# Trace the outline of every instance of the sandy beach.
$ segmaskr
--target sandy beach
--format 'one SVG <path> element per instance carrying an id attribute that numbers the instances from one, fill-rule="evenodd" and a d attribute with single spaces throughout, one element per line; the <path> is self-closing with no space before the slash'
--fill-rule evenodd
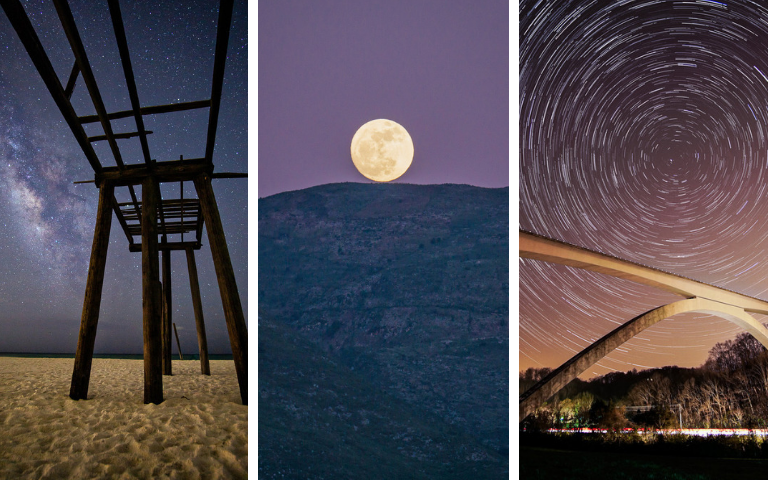
<path id="1" fill-rule="evenodd" d="M 68 396 L 74 359 L 0 357 L 0 478 L 154 478 L 203 479 L 246 478 L 248 459 L 248 407 L 241 405 L 233 361 L 211 360 L 211 377 L 201 375 L 199 361 L 173 361 L 173 376 L 163 376 L 165 402 L 159 405 L 143 405 L 143 364 L 142 360 L 94 359 L 87 401 L 73 401 Z"/>

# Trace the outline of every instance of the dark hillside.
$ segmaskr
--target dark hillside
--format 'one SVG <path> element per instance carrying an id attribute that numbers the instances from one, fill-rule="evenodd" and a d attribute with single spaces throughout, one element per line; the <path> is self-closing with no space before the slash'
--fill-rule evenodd
<path id="1" fill-rule="evenodd" d="M 332 353 L 347 367 L 365 376 L 376 388 L 471 435 L 484 444 L 505 454 L 508 447 L 508 251 L 509 247 L 508 190 L 455 185 L 349 184 L 326 185 L 259 199 L 259 308 L 272 318 L 276 318 L 327 353 Z"/>
<path id="2" fill-rule="evenodd" d="M 447 424 L 434 414 L 427 413 L 383 392 L 362 375 L 345 366 L 333 353 L 325 352 L 289 327 L 261 315 L 259 321 L 259 478 L 358 478 L 381 479 L 402 478 L 423 479 L 504 478 L 507 459 L 462 430 Z"/>

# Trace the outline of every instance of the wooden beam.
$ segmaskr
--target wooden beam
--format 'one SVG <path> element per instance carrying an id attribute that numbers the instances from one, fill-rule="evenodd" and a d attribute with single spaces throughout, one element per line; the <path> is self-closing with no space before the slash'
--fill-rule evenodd
<path id="1" fill-rule="evenodd" d="M 189 242 L 168 242 L 165 244 L 159 244 L 157 248 L 161 251 L 174 251 L 185 250 L 189 248 L 196 250 L 200 249 L 202 245 L 197 242 L 191 241 Z M 129 246 L 129 251 L 133 253 L 141 253 L 141 245 L 133 244 Z"/>
<path id="2" fill-rule="evenodd" d="M 145 164 L 127 165 L 122 169 L 111 167 L 104 167 L 100 173 L 95 176 L 97 185 L 104 181 L 113 182 L 116 186 L 137 185 L 143 183 L 144 179 L 150 175 L 154 176 L 159 183 L 185 180 L 189 180 L 202 173 L 212 173 L 213 165 L 208 164 L 202 159 L 195 160 L 154 162 L 149 166 Z"/>
<path id="3" fill-rule="evenodd" d="M 185 233 L 189 233 L 190 230 L 185 227 L 185 229 L 177 228 L 173 227 L 168 229 L 167 234 L 171 236 L 178 235 Z M 130 225 L 128 231 L 129 235 L 141 235 L 141 229 L 139 225 Z M 162 246 L 162 244 L 158 247 L 159 251 L 172 250 L 179 250 L 184 248 L 176 248 L 172 247 L 168 248 Z M 132 250 L 129 245 L 129 251 L 138 251 L 133 248 Z M 175 243 L 187 243 L 185 242 L 172 242 Z"/>
<path id="4" fill-rule="evenodd" d="M 87 398 L 92 360 L 99 314 L 105 268 L 111 225 L 114 186 L 106 182 L 100 189 L 99 200 L 84 301 L 70 391 L 70 398 L 77 400 Z"/>
<path id="5" fill-rule="evenodd" d="M 180 360 L 183 360 L 183 355 L 180 346 L 180 342 L 175 322 L 173 324 L 173 328 L 177 344 Z"/>
<path id="6" fill-rule="evenodd" d="M 123 214 L 119 207 L 119 206 L 113 194 L 112 203 L 113 209 L 124 232 L 128 240 L 129 244 L 129 248 L 134 245 L 132 236 L 128 232 L 129 227 Z M 139 251 L 141 251 L 141 245 L 136 245 Z"/>
<path id="7" fill-rule="evenodd" d="M 247 332 L 241 303 L 221 221 L 209 175 L 203 174 L 195 177 L 194 182 L 201 205 L 206 226 L 224 310 L 226 322 L 236 369 L 242 402 L 247 406 Z"/>
<path id="8" fill-rule="evenodd" d="M 163 295 L 163 336 L 162 340 L 163 356 L 163 375 L 172 375 L 172 343 L 171 335 L 172 313 L 172 296 L 171 273 L 171 260 L 170 251 L 166 249 L 162 251 L 162 273 Z M 162 241 L 161 245 L 167 243 Z"/>
<path id="9" fill-rule="evenodd" d="M 231 24 L 233 6 L 234 0 L 220 0 L 217 28 L 217 34 L 214 61 L 214 65 L 211 94 L 211 107 L 209 111 L 209 117 L 205 156 L 206 161 L 212 164 L 212 159 L 218 121 L 220 103 L 222 91 L 229 35 Z"/>
<path id="10" fill-rule="evenodd" d="M 194 250 L 191 248 L 187 248 L 186 253 L 191 292 L 197 333 L 201 368 L 201 373 L 205 375 L 210 375 L 210 370 L 207 343 L 201 299 Z"/>
<path id="11" fill-rule="evenodd" d="M 142 135 L 140 132 L 127 132 L 125 133 L 117 133 L 113 134 L 113 139 L 127 139 Z M 107 140 L 109 138 L 105 135 L 97 135 L 99 136 L 88 137 L 88 142 L 95 142 Z M 154 131 L 145 131 L 144 134 L 152 134 Z"/>
<path id="12" fill-rule="evenodd" d="M 156 206 L 159 198 L 159 186 L 155 179 L 150 176 L 145 179 L 142 186 L 142 200 L 144 207 L 142 211 L 142 279 L 143 313 L 144 371 L 144 404 L 152 403 L 160 404 L 163 400 L 162 357 L 162 295 L 159 277 L 158 243 L 157 230 L 157 210 Z"/>
<path id="13" fill-rule="evenodd" d="M 102 167 L 94 150 L 87 140 L 87 136 L 75 112 L 41 43 L 20 1 L 16 0 L 3 0 L 0 4 L 8 17 L 34 65 L 83 152 L 94 171 L 98 173 Z"/>
<path id="14" fill-rule="evenodd" d="M 196 101 L 179 103 L 164 105 L 144 107 L 140 108 L 141 115 L 149 115 L 176 112 L 202 108 L 206 108 L 211 106 L 211 100 L 202 100 Z M 112 120 L 134 116 L 134 110 L 125 110 L 107 114 L 107 119 Z M 77 117 L 78 123 L 83 124 L 94 123 L 99 121 L 98 115 L 89 115 L 87 116 Z"/>
<path id="15" fill-rule="evenodd" d="M 77 78 L 80 72 L 79 66 L 76 60 L 73 66 L 66 86 L 64 92 L 67 99 L 71 99 L 71 96 L 75 87 Z"/>
<path id="16" fill-rule="evenodd" d="M 116 164 L 120 167 L 124 165 L 119 148 L 115 142 L 110 122 L 107 118 L 107 113 L 96 81 L 83 44 L 67 0 L 53 0 L 61 23 L 68 39 L 70 46 L 81 71 L 82 76 L 104 132 L 108 138 L 110 147 Z"/>
<path id="17" fill-rule="evenodd" d="M 123 69 L 132 109 L 139 136 L 145 163 L 149 164 L 151 160 L 142 116 L 140 112 L 140 104 L 128 47 L 120 8 L 117 0 L 108 0 L 108 4 Z"/>

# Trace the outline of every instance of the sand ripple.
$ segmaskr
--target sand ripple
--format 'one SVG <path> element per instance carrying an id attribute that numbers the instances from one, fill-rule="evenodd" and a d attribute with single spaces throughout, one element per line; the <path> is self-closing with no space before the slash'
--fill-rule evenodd
<path id="1" fill-rule="evenodd" d="M 165 401 L 159 405 L 143 405 L 143 362 L 139 360 L 94 359 L 88 401 L 73 401 L 68 396 L 74 360 L 0 357 L 0 478 L 120 478 L 222 479 L 247 477 L 247 447 L 248 407 L 241 405 L 233 361 L 211 361 L 211 377 L 200 375 L 198 361 L 173 361 L 174 376 L 163 376 Z"/>

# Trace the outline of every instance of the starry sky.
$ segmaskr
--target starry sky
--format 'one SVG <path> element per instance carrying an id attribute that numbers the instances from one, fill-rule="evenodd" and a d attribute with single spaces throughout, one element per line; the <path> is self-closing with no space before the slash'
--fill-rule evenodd
<path id="1" fill-rule="evenodd" d="M 0 13 L 0 352 L 75 353 L 99 192 L 92 184 L 72 184 L 76 181 L 93 179 L 94 173 L 4 13 Z M 141 106 L 210 99 L 219 1 L 197 0 L 186 2 L 120 2 Z M 117 219 L 113 219 L 95 353 L 142 353 L 141 254 L 128 252 L 128 242 Z M 248 172 L 247 87 L 247 2 L 235 1 L 213 163 L 217 172 Z M 71 0 L 70 5 L 108 112 L 131 109 L 106 1 Z M 205 109 L 144 117 L 151 157 L 162 161 L 204 157 L 208 113 Z M 212 180 L 247 322 L 248 292 L 247 179 L 220 179 Z M 209 349 L 212 354 L 231 353 L 209 245 L 204 233 L 202 249 L 196 253 Z M 63 86 L 75 60 L 51 2 L 23 1 L 24 6 Z M 197 354 L 197 340 L 184 252 L 172 252 L 173 320 L 177 325 L 183 352 Z M 71 99 L 78 116 L 96 114 L 81 76 Z M 138 138 L 118 141 L 125 164 L 144 163 Z M 103 166 L 116 165 L 106 141 L 93 144 Z M 137 131 L 133 119 L 111 121 L 114 132 Z M 162 185 L 163 198 L 179 198 L 179 183 Z M 85 125 L 88 136 L 104 134 L 98 123 Z M 122 187 L 115 191 L 119 202 L 129 201 L 128 190 Z M 197 197 L 190 181 L 184 184 L 184 198 Z"/>
<path id="2" fill-rule="evenodd" d="M 520 94 L 519 228 L 763 299 L 768 299 L 768 235 L 766 195 L 768 168 L 768 10 L 761 1 L 578 0 L 567 2 L 521 0 L 520 6 Z M 520 367 L 555 367 L 620 324 L 644 312 L 682 297 L 609 276 L 531 260 L 519 259 Z M 656 324 L 584 373 L 582 379 L 612 371 L 668 365 L 699 366 L 714 343 L 736 336 L 740 329 L 724 320 L 699 314 L 687 314 Z"/>
<path id="3" fill-rule="evenodd" d="M 418 184 L 462 183 L 486 187 L 509 186 L 509 6 L 506 0 L 477 1 L 465 0 L 359 0 L 287 1 L 260 1 L 258 7 L 258 197 L 335 182 L 371 182 L 356 171 L 350 157 L 350 143 L 359 126 L 381 117 L 401 124 L 413 139 L 415 153 L 411 168 L 395 182 Z"/>

